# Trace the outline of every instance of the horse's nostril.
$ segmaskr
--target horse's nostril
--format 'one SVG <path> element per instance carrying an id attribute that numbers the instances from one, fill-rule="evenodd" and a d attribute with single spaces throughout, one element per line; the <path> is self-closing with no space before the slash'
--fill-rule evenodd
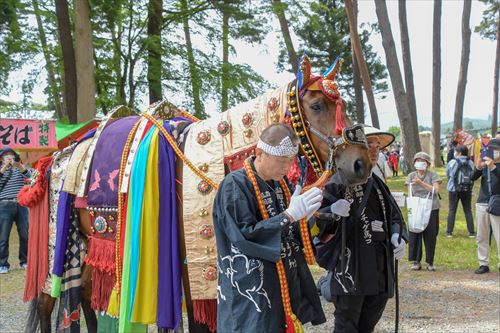
<path id="1" fill-rule="evenodd" d="M 361 160 L 363 159 L 356 159 L 356 161 L 354 163 L 354 170 L 356 174 L 360 174 L 364 172 L 365 166 L 363 161 Z"/>

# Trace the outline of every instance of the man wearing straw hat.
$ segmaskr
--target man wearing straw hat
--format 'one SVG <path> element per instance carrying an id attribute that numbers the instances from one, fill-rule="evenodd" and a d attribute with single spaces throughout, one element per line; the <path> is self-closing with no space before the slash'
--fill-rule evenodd
<path id="1" fill-rule="evenodd" d="M 315 221 L 319 231 L 317 246 L 317 260 L 320 266 L 328 270 L 327 276 L 320 279 L 318 286 L 325 299 L 333 301 L 335 308 L 335 324 L 334 333 L 372 332 L 382 315 L 388 299 L 394 295 L 394 286 L 395 270 L 394 259 L 399 260 L 404 256 L 407 237 L 405 224 L 398 207 L 383 179 L 373 173 L 366 184 L 349 189 L 335 183 L 335 175 L 332 183 L 328 184 L 324 191 L 323 207 L 320 214 L 315 214 Z M 392 143 L 394 139 L 393 135 L 370 126 L 364 126 L 368 143 L 370 159 L 373 165 L 377 162 L 380 150 Z"/>

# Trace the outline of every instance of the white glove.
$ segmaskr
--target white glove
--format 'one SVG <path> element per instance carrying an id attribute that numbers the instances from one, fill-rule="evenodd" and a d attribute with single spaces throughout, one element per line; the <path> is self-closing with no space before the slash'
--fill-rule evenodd
<path id="1" fill-rule="evenodd" d="M 371 222 L 372 231 L 377 232 L 384 232 L 383 227 L 383 221 L 375 220 Z"/>
<path id="2" fill-rule="evenodd" d="M 319 188 L 315 187 L 303 194 L 300 194 L 302 187 L 297 185 L 293 194 L 290 201 L 290 204 L 286 211 L 293 219 L 295 222 L 303 218 L 307 218 L 308 219 L 320 208 L 322 199 L 322 192 Z"/>
<path id="3" fill-rule="evenodd" d="M 343 199 L 339 199 L 331 205 L 330 209 L 332 213 L 338 216 L 346 217 L 349 216 L 351 203 L 347 200 Z"/>
<path id="4" fill-rule="evenodd" d="M 405 254 L 406 250 L 406 243 L 401 237 L 401 242 L 398 243 L 399 233 L 393 233 L 391 237 L 391 242 L 394 247 L 394 256 L 396 260 L 399 260 L 403 258 Z"/>

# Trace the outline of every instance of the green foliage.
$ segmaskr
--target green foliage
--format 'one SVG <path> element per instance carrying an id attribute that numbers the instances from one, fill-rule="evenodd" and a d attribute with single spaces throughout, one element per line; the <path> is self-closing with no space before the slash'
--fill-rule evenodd
<path id="1" fill-rule="evenodd" d="M 482 38 L 492 40 L 496 40 L 497 28 L 499 17 L 498 18 L 500 7 L 500 1 L 496 0 L 479 0 L 487 6 L 483 13 L 483 18 L 480 24 L 475 27 L 474 31 L 480 34 Z"/>
<path id="2" fill-rule="evenodd" d="M 0 93 L 7 95 L 12 88 L 9 83 L 9 74 L 13 71 L 18 70 L 24 65 L 28 63 L 34 64 L 33 57 L 38 50 L 38 46 L 36 42 L 36 36 L 30 26 L 29 21 L 29 10 L 27 1 L 17 0 L 3 0 L 0 9 Z"/>
<path id="3" fill-rule="evenodd" d="M 419 132 L 426 131 L 431 131 L 432 129 L 432 128 L 427 126 L 420 125 L 418 126 L 418 130 Z"/>
<path id="4" fill-rule="evenodd" d="M 463 119 L 464 129 L 490 129 L 491 127 L 491 119 L 486 120 L 486 119 L 465 118 Z M 449 122 L 441 125 L 441 132 L 445 134 L 449 134 L 453 132 L 453 122 Z"/>
<path id="5" fill-rule="evenodd" d="M 401 130 L 401 128 L 397 126 L 391 126 L 388 128 L 388 132 L 394 135 L 397 141 L 398 139 L 399 141 Z"/>

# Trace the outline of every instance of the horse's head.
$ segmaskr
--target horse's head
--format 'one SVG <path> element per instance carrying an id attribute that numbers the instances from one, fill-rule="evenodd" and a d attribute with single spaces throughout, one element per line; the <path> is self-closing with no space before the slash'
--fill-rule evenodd
<path id="1" fill-rule="evenodd" d="M 349 129 L 351 123 L 346 114 L 346 104 L 340 97 L 338 89 L 333 80 L 342 62 L 339 57 L 335 62 L 322 76 L 313 76 L 310 72 L 310 66 L 308 58 L 304 56 L 301 61 L 297 84 L 292 84 L 289 89 L 288 98 L 290 117 L 293 127 L 301 142 L 301 148 L 309 163 L 318 177 L 322 174 L 329 159 L 333 159 L 331 167 L 338 173 L 343 183 L 350 185 L 365 183 L 370 174 L 372 166 L 368 156 L 368 151 L 364 134 L 361 126 Z"/>

